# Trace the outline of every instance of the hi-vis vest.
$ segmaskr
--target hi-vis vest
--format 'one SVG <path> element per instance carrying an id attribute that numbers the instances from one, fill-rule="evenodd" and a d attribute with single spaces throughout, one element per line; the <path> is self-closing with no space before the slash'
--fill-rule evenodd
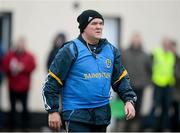
<path id="1" fill-rule="evenodd" d="M 174 84 L 175 82 L 174 76 L 174 72 L 175 58 L 172 52 L 166 52 L 159 48 L 160 49 L 156 49 L 153 53 L 153 58 L 152 75 L 152 81 L 157 85 L 161 87 L 166 87 L 164 86 L 170 85 L 170 86 Z"/>

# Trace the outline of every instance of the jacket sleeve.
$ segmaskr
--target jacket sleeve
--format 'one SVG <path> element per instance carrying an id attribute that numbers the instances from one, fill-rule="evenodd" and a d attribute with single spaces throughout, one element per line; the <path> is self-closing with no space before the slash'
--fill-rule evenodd
<path id="1" fill-rule="evenodd" d="M 65 81 L 71 66 L 75 60 L 76 58 L 76 52 L 77 50 L 75 45 L 73 45 L 75 44 L 71 42 L 67 44 L 59 50 L 52 63 L 50 66 L 49 72 L 43 85 L 42 92 L 43 99 L 45 107 L 45 110 L 49 112 L 58 112 L 59 108 L 59 97 L 60 95 Z"/>
<path id="2" fill-rule="evenodd" d="M 123 101 L 124 103 L 130 100 L 131 100 L 135 103 L 137 99 L 137 97 L 135 93 L 131 87 L 130 85 L 130 81 L 127 71 L 121 63 L 120 55 L 120 51 L 116 48 L 114 46 L 114 62 L 112 78 L 112 84 L 111 82 L 113 90 L 118 94 Z"/>

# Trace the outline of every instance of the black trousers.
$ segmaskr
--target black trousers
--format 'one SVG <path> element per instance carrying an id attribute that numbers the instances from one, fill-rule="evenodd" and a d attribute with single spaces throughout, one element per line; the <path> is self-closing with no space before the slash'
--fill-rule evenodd
<path id="1" fill-rule="evenodd" d="M 174 110 L 174 113 L 172 117 L 172 124 L 173 122 L 172 127 L 172 131 L 177 132 L 180 130 L 180 105 L 179 101 L 175 100 L 172 102 L 172 106 Z"/>
<path id="2" fill-rule="evenodd" d="M 28 91 L 24 92 L 18 92 L 10 91 L 10 103 L 11 109 L 10 114 L 11 126 L 13 127 L 17 126 L 18 121 L 17 123 L 16 118 L 17 115 L 16 104 L 18 100 L 20 102 L 22 106 L 22 110 L 21 117 L 22 118 L 21 123 L 22 126 L 25 127 L 27 126 L 29 118 L 28 120 L 28 114 L 27 103 Z"/>
<path id="3" fill-rule="evenodd" d="M 66 131 L 71 132 L 106 132 L 106 129 L 108 125 L 96 125 L 88 124 L 80 122 L 68 121 L 69 122 L 65 121 L 65 123 Z"/>

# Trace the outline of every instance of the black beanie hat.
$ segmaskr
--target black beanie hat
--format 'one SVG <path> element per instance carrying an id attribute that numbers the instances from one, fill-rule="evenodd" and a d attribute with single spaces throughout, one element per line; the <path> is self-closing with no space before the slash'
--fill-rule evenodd
<path id="1" fill-rule="evenodd" d="M 87 10 L 83 11 L 78 17 L 77 20 L 79 24 L 79 27 L 78 28 L 80 29 L 80 33 L 84 33 L 83 32 L 86 27 L 93 19 L 98 18 L 102 19 L 104 22 L 104 20 L 101 14 L 94 10 Z"/>

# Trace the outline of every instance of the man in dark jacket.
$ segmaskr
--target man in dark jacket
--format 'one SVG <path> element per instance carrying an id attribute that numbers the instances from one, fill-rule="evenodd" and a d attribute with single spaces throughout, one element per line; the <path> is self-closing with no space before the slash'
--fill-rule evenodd
<path id="1" fill-rule="evenodd" d="M 150 61 L 149 57 L 145 52 L 143 49 L 143 44 L 142 39 L 139 33 L 134 33 L 131 39 L 129 48 L 124 51 L 123 52 L 122 57 L 122 61 L 124 65 L 127 69 L 130 76 L 131 78 L 132 76 L 131 83 L 131 84 L 138 98 L 138 101 L 135 107 L 136 107 L 136 118 L 138 119 L 141 117 L 140 112 L 141 111 L 143 94 L 145 88 L 150 82 L 150 76 L 148 72 L 149 70 L 148 71 Z M 138 121 L 138 125 L 142 125 L 139 123 Z"/>
<path id="2" fill-rule="evenodd" d="M 132 119 L 135 115 L 135 110 L 133 105 L 136 101 L 136 95 L 132 89 L 129 83 L 129 77 L 126 70 L 121 63 L 119 50 L 117 49 L 105 39 L 101 39 L 104 20 L 101 14 L 96 11 L 92 10 L 86 10 L 79 15 L 77 19 L 79 24 L 80 34 L 78 38 L 71 41 L 65 44 L 59 51 L 51 65 L 49 71 L 47 78 L 43 87 L 43 96 L 45 107 L 49 114 L 49 126 L 52 128 L 59 129 L 61 124 L 62 124 L 60 115 L 59 114 L 59 95 L 62 95 L 62 118 L 66 126 L 66 130 L 71 132 L 78 131 L 89 132 L 94 131 L 98 131 L 105 132 L 107 127 L 110 123 L 111 113 L 109 104 L 110 90 L 111 85 L 115 92 L 117 92 L 124 102 L 125 104 L 126 119 Z"/>

